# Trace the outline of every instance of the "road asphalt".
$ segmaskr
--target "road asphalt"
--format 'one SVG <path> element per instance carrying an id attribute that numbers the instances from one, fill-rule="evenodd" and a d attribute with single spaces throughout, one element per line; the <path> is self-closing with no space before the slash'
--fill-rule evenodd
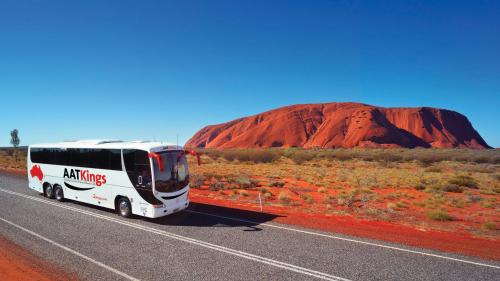
<path id="1" fill-rule="evenodd" d="M 58 202 L 44 197 L 39 193 L 28 188 L 28 177 L 0 172 L 0 236 L 4 237 L 46 261 L 89 280 L 500 280 L 500 263 L 451 253 L 442 252 L 328 232 L 280 224 L 269 221 L 272 217 L 257 222 L 234 214 L 231 209 L 217 208 L 215 212 L 197 207 L 195 203 L 187 210 L 163 218 L 149 219 L 137 216 L 127 219 L 119 217 L 112 210 L 73 201 Z"/>

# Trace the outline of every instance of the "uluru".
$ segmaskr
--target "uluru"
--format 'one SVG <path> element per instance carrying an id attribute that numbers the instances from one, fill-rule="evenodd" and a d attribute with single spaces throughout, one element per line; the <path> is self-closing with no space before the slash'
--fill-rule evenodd
<path id="1" fill-rule="evenodd" d="M 184 146 L 198 149 L 199 147 L 224 149 L 235 148 L 312 147 L 325 148 L 461 148 L 483 149 L 491 148 L 483 139 L 465 116 L 454 111 L 429 107 L 407 108 L 387 108 L 358 103 L 346 102 L 340 103 L 301 104 L 282 107 L 252 116 L 237 119 L 226 123 L 204 127 L 193 136 Z"/>

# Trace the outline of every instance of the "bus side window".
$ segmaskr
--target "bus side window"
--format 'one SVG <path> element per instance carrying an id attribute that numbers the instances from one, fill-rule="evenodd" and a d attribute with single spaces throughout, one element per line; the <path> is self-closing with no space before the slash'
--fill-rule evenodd
<path id="1" fill-rule="evenodd" d="M 122 170 L 121 157 L 121 153 L 120 149 L 110 149 L 110 158 L 109 169 L 112 170 L 120 171 Z"/>

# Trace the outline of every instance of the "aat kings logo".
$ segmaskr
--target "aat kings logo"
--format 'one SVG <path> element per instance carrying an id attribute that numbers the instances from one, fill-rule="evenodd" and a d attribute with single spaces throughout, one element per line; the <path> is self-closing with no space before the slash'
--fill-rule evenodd
<path id="1" fill-rule="evenodd" d="M 102 184 L 106 184 L 106 175 L 92 174 L 87 170 L 72 169 L 71 168 L 69 173 L 66 167 L 64 173 L 64 178 L 72 179 L 85 182 L 94 183 L 98 186 L 101 186 Z"/>
<path id="2" fill-rule="evenodd" d="M 34 165 L 30 171 L 31 175 L 32 178 L 37 177 L 38 177 L 41 182 L 43 178 L 43 176 L 44 176 L 42 171 L 41 170 L 40 166 Z"/>

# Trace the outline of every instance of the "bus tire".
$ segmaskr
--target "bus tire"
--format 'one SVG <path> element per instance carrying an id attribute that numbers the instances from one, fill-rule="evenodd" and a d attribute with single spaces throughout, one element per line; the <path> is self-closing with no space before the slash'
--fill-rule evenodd
<path id="1" fill-rule="evenodd" d="M 54 195 L 56 200 L 60 202 L 63 202 L 64 200 L 64 195 L 63 190 L 61 186 L 57 185 L 56 187 L 55 185 L 54 191 Z"/>
<path id="2" fill-rule="evenodd" d="M 44 191 L 46 197 L 50 199 L 53 199 L 54 197 L 54 190 L 52 185 L 51 184 L 47 184 L 47 185 Z"/>
<path id="3" fill-rule="evenodd" d="M 117 207 L 117 211 L 119 215 L 125 218 L 130 217 L 132 213 L 131 205 L 130 201 L 126 198 L 120 198 L 118 201 Z"/>

